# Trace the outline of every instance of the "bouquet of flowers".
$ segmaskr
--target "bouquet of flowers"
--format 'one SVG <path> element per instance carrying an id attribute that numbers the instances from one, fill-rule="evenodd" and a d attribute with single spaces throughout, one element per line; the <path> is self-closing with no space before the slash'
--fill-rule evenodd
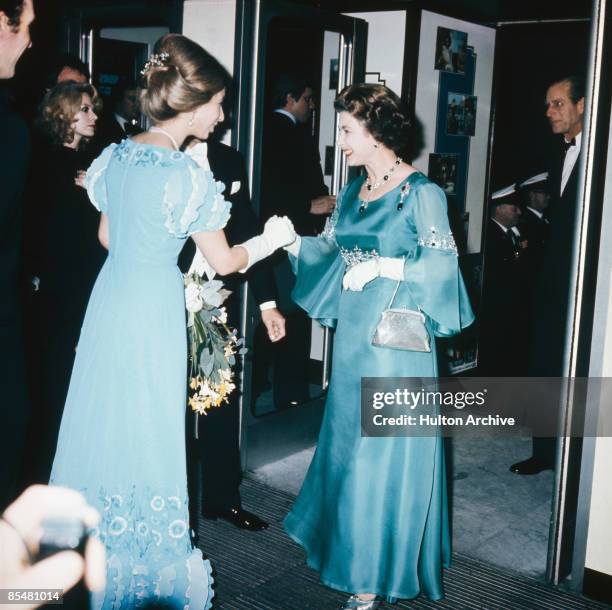
<path id="1" fill-rule="evenodd" d="M 222 402 L 228 402 L 228 396 L 236 387 L 233 382 L 234 374 L 232 369 L 236 362 L 235 356 L 246 352 L 242 338 L 238 338 L 236 330 L 228 327 L 226 310 L 222 305 L 231 292 L 223 288 L 223 283 L 218 280 L 206 280 L 196 270 L 184 275 L 186 304 L 188 315 L 189 367 L 189 405 L 197 414 L 205 414 L 208 409 L 221 406 Z"/>

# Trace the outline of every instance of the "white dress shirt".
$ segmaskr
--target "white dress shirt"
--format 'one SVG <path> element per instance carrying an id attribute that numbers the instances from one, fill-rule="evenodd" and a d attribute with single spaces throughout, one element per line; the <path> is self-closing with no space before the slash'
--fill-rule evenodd
<path id="1" fill-rule="evenodd" d="M 510 228 L 506 227 L 499 222 L 494 218 L 490 218 L 503 230 L 505 234 L 506 233 L 511 230 L 517 239 L 517 240 L 521 238 L 520 232 L 516 226 L 514 226 Z"/>
<path id="2" fill-rule="evenodd" d="M 297 120 L 295 116 L 288 111 L 283 109 L 275 109 L 274 112 L 287 116 L 292 122 L 295 126 L 297 124 Z"/>
<path id="3" fill-rule="evenodd" d="M 115 119 L 120 126 L 123 131 L 126 132 L 126 127 L 127 119 L 116 113 L 115 112 L 114 117 Z"/>
<path id="4" fill-rule="evenodd" d="M 535 209 L 529 206 L 527 206 L 527 210 L 528 210 L 535 215 L 538 219 L 543 220 L 546 224 L 550 224 L 547 218 L 545 218 L 543 212 Z"/>
<path id="5" fill-rule="evenodd" d="M 575 145 L 569 147 L 565 155 L 562 173 L 560 194 L 562 195 L 580 153 L 582 132 L 580 132 L 575 138 Z"/>

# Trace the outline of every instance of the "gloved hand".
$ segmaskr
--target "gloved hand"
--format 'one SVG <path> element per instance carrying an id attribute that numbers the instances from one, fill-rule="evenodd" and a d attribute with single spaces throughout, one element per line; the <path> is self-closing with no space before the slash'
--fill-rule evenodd
<path id="1" fill-rule="evenodd" d="M 343 278 L 343 287 L 345 290 L 362 291 L 364 286 L 371 281 L 378 277 L 384 277 L 395 280 L 403 280 L 404 276 L 403 268 L 404 266 L 404 260 L 400 258 L 380 257 L 375 257 L 366 261 L 357 264 L 351 267 L 345 274 Z"/>
<path id="2" fill-rule="evenodd" d="M 239 245 L 247 250 L 248 256 L 248 265 L 239 271 L 242 273 L 246 272 L 251 266 L 275 252 L 279 248 L 291 244 L 295 241 L 297 236 L 292 223 L 288 217 L 272 216 L 266 223 L 263 231 L 261 235 L 254 237 Z"/>
<path id="3" fill-rule="evenodd" d="M 292 255 L 297 257 L 299 253 L 301 242 L 301 237 L 297 234 L 294 242 L 289 245 L 283 247 L 284 251 L 285 250 Z"/>

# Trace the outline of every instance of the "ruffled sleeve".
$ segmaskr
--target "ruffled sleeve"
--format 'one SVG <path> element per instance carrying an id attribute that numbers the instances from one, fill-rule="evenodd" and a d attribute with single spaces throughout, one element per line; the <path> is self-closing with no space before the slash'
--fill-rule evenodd
<path id="1" fill-rule="evenodd" d="M 296 277 L 296 283 L 292 293 L 292 298 L 311 318 L 316 319 L 325 326 L 335 327 L 337 320 L 345 265 L 335 238 L 335 227 L 340 213 L 343 196 L 346 191 L 346 187 L 338 194 L 337 203 L 333 213 L 327 221 L 323 231 L 318 237 L 301 237 L 300 249 L 297 257 L 289 254 L 289 258 Z"/>
<path id="2" fill-rule="evenodd" d="M 113 152 L 118 144 L 112 143 L 102 151 L 102 153 L 95 159 L 87 170 L 84 184 L 91 202 L 96 208 L 99 211 L 106 214 L 108 205 L 107 189 L 105 177 L 107 167 L 111 158 Z"/>
<path id="3" fill-rule="evenodd" d="M 431 320 L 434 334 L 441 337 L 455 335 L 473 322 L 474 317 L 458 263 L 457 249 L 448 222 L 446 198 L 442 190 L 434 184 L 428 181 L 415 186 L 414 200 L 408 219 L 417 235 L 417 246 L 414 258 L 407 259 L 404 268 L 404 278 L 407 283 L 412 297 L 421 309 Z"/>
<path id="4" fill-rule="evenodd" d="M 191 159 L 186 159 L 186 163 L 178 165 L 170 175 L 166 183 L 163 201 L 163 210 L 165 217 L 165 225 L 170 234 L 180 238 L 186 237 L 199 232 L 214 231 L 224 228 L 230 217 L 231 204 L 223 196 L 224 184 L 215 180 L 213 174 L 207 169 L 200 167 Z"/>

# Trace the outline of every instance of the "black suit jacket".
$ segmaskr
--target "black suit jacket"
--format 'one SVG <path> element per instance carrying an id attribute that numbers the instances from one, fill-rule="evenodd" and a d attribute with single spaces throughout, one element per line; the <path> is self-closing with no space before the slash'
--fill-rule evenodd
<path id="1" fill-rule="evenodd" d="M 484 306 L 483 317 L 497 322 L 503 320 L 507 316 L 514 316 L 521 299 L 521 276 L 523 252 L 518 245 L 518 241 L 523 237 L 517 238 L 517 245 L 514 246 L 510 237 L 495 221 L 489 219 L 487 228 L 486 241 L 484 279 Z"/>
<path id="2" fill-rule="evenodd" d="M 209 140 L 208 145 L 208 159 L 215 179 L 222 182 L 225 186 L 224 197 L 232 203 L 230 219 L 224 230 L 228 241 L 231 246 L 241 243 L 261 232 L 261 224 L 254 212 L 251 205 L 248 183 L 248 178 L 244 161 L 240 153 L 227 145 Z M 266 262 L 264 261 L 254 266 L 247 274 L 236 273 L 223 277 L 224 285 L 234 293 L 231 298 L 237 307 L 237 296 L 243 282 L 248 278 L 255 300 L 259 304 L 276 299 L 276 291 L 272 274 Z M 179 258 L 179 266 L 183 272 L 187 271 L 193 259 L 196 247 L 192 239 L 188 239 Z M 241 185 L 235 193 L 231 193 L 233 183 Z"/>
<path id="3" fill-rule="evenodd" d="M 560 193 L 561 178 L 565 154 L 560 145 L 558 150 L 551 157 L 549 169 L 549 179 L 552 193 L 549 209 L 550 228 L 547 243 L 542 252 L 541 262 L 535 282 L 532 307 L 530 374 L 536 376 L 559 376 L 562 372 L 564 354 L 566 322 L 570 297 L 569 293 L 573 250 L 577 231 L 576 220 L 578 189 L 578 169 L 580 162 L 580 155 L 577 159 L 563 193 Z"/>
<path id="4" fill-rule="evenodd" d="M 550 227 L 550 223 L 545 216 L 540 217 L 528 208 L 524 208 L 519 225 L 521 236 L 528 241 L 529 258 L 536 257 L 541 254 L 547 242 Z"/>
<path id="5" fill-rule="evenodd" d="M 522 375 L 521 362 L 525 360 L 520 355 L 524 330 L 524 320 L 525 304 L 523 303 L 524 289 L 521 279 L 524 251 L 519 245 L 522 237 L 518 237 L 515 245 L 508 234 L 490 218 L 487 226 L 484 277 L 483 282 L 483 300 L 480 319 L 479 366 L 482 375 L 503 376 Z"/>
<path id="6" fill-rule="evenodd" d="M 124 139 L 141 131 L 139 128 L 130 126 L 129 134 L 120 126 L 113 113 L 104 113 L 97 122 L 96 127 L 95 134 L 88 148 L 92 159 L 96 158 L 106 147 L 112 143 L 119 143 Z"/>
<path id="7" fill-rule="evenodd" d="M 0 259 L 0 325 L 10 325 L 19 311 L 18 281 L 21 247 L 22 225 L 22 198 L 31 155 L 30 135 L 25 121 L 11 108 L 6 91 L 0 88 Z"/>
<path id="8" fill-rule="evenodd" d="M 260 204 L 261 216 L 264 221 L 273 215 L 286 215 L 291 219 L 299 235 L 314 235 L 322 230 L 326 216 L 310 214 L 311 200 L 316 197 L 329 194 L 323 178 L 319 155 L 313 139 L 306 126 L 295 125 L 290 118 L 274 111 L 267 120 L 264 132 L 261 199 Z"/>
<path id="9" fill-rule="evenodd" d="M 10 106 L 6 92 L 0 87 L 0 332 L 0 386 L 2 393 L 0 400 L 0 491 L 0 512 L 13 498 L 22 459 L 28 410 L 21 315 L 19 276 L 22 226 L 22 198 L 30 157 L 30 145 L 29 132 L 25 122 Z"/>

